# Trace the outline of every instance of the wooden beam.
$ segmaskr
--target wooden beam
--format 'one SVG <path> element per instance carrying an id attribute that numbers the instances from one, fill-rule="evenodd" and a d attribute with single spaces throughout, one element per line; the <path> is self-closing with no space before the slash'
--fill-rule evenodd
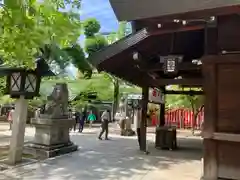
<path id="1" fill-rule="evenodd" d="M 178 91 L 172 90 L 169 90 L 165 91 L 165 94 L 173 95 L 177 94 L 188 95 L 204 95 L 204 92 L 202 91 L 190 91 L 192 90 L 186 91 Z"/>
<path id="2" fill-rule="evenodd" d="M 192 79 L 194 78 L 189 79 L 191 78 L 187 79 L 166 79 L 160 78 L 162 79 L 155 79 L 156 83 L 157 86 L 176 85 L 182 85 L 197 86 L 202 86 L 203 84 L 203 80 L 202 78 L 198 78 Z"/>
<path id="3" fill-rule="evenodd" d="M 226 133 L 220 133 L 222 132 L 218 133 L 219 132 L 209 133 L 203 132 L 202 135 L 203 138 L 206 139 L 211 139 L 221 141 L 236 142 L 238 142 L 239 144 L 240 140 L 240 134 Z"/>
<path id="4" fill-rule="evenodd" d="M 197 86 L 189 85 L 180 85 L 181 88 L 202 88 L 204 86 L 202 85 L 195 85 Z"/>
<path id="5" fill-rule="evenodd" d="M 154 23 L 149 22 L 147 26 L 144 26 L 149 28 L 149 30 L 155 34 L 155 32 L 159 32 L 161 34 L 163 32 L 168 33 L 168 31 L 176 30 L 175 31 L 175 32 L 188 31 L 202 29 L 206 26 L 207 20 L 206 18 L 206 21 L 202 20 L 198 21 L 199 20 L 192 21 L 194 20 L 189 21 L 185 24 L 184 24 L 181 22 L 176 22 L 172 21 L 166 22 L 159 23 L 161 22 L 156 23 L 152 24 Z"/>
<path id="6" fill-rule="evenodd" d="M 179 66 L 179 70 L 182 71 L 200 70 L 201 70 L 201 65 L 194 64 L 191 62 L 182 62 L 184 63 L 180 63 Z M 155 64 L 151 64 L 146 66 L 143 67 L 145 68 L 142 68 L 140 67 L 142 71 L 152 72 L 155 71 L 163 71 L 163 63 L 159 63 Z"/>
<path id="7" fill-rule="evenodd" d="M 205 9 L 201 11 L 188 12 L 180 14 L 173 14 L 165 16 L 160 16 L 153 18 L 148 18 L 141 20 L 137 20 L 140 22 L 141 22 L 142 27 L 147 27 L 146 24 L 153 23 L 151 24 L 161 23 L 170 22 L 174 19 L 192 20 L 193 19 L 203 19 L 208 18 L 212 16 L 220 16 L 230 14 L 238 14 L 240 11 L 240 10 L 239 6 L 228 6 L 226 7 L 222 7 L 211 9 Z"/>
<path id="8" fill-rule="evenodd" d="M 169 29 L 165 28 L 161 28 L 157 30 L 152 30 L 152 32 L 150 32 L 150 35 L 154 36 L 157 35 L 167 34 L 179 32 L 192 31 L 200 30 L 205 28 L 206 24 L 205 23 L 203 24 L 192 26 L 181 26 Z"/>

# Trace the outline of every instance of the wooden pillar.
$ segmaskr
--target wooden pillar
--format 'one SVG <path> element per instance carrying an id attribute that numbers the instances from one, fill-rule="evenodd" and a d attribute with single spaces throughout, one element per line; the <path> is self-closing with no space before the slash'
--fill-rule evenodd
<path id="1" fill-rule="evenodd" d="M 240 72 L 240 54 L 236 55 L 226 55 L 212 56 L 203 60 L 203 65 L 205 81 L 205 86 L 204 88 L 206 96 L 206 100 L 204 109 L 205 111 L 205 117 L 203 134 L 204 142 L 204 180 L 217 180 L 221 179 L 226 180 L 240 180 L 240 158 L 239 154 L 240 150 L 240 123 L 239 119 L 240 103 L 240 78 L 239 80 Z"/>
<path id="2" fill-rule="evenodd" d="M 161 103 L 160 106 L 160 119 L 159 126 L 164 126 L 165 124 L 165 103 Z M 165 87 L 165 86 L 161 87 L 160 88 L 161 92 L 164 93 L 165 93 Z M 164 95 L 164 100 L 165 98 L 165 94 Z"/>
<path id="3" fill-rule="evenodd" d="M 217 89 L 217 70 L 215 65 L 213 64 L 209 65 L 211 64 L 204 63 L 203 66 L 203 73 L 205 78 L 204 81 L 205 100 L 204 117 L 204 134 L 205 138 L 203 142 L 203 150 L 204 156 L 203 154 L 204 160 L 203 162 L 204 180 L 217 180 L 217 149 L 217 144 L 211 139 L 206 138 L 209 136 L 210 137 L 216 130 L 217 108 L 217 93 L 216 95 Z"/>
<path id="4" fill-rule="evenodd" d="M 142 90 L 142 115 L 140 125 L 140 149 L 141 151 L 145 151 L 147 150 L 146 142 L 147 128 L 146 130 L 147 122 L 147 108 L 148 104 L 149 88 L 147 87 L 143 87 Z"/>
<path id="5" fill-rule="evenodd" d="M 240 31 L 240 16 L 236 14 L 232 15 L 221 16 L 217 17 L 217 27 L 210 30 L 208 30 L 208 36 L 206 37 L 207 43 L 205 44 L 206 48 L 206 56 L 202 58 L 203 66 L 205 101 L 204 113 L 205 118 L 203 128 L 204 148 L 204 180 L 240 180 L 240 158 L 239 154 L 240 150 L 240 123 L 239 119 L 240 103 L 240 78 L 239 80 L 240 72 L 240 41 L 237 40 L 240 38 L 239 29 Z"/>

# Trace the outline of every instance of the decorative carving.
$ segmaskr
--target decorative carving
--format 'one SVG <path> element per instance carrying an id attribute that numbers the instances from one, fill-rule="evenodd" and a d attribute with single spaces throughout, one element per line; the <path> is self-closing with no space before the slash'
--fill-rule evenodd
<path id="1" fill-rule="evenodd" d="M 46 103 L 44 112 L 39 116 L 42 117 L 47 117 L 53 119 L 59 119 L 68 118 L 68 91 L 67 84 L 65 83 L 57 83 L 54 88 L 52 92 L 47 98 L 48 102 Z"/>

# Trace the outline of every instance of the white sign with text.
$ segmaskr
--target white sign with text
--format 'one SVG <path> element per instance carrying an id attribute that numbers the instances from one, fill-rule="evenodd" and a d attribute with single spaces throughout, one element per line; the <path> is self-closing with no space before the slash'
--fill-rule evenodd
<path id="1" fill-rule="evenodd" d="M 151 89 L 153 88 L 151 88 L 149 91 L 149 101 L 153 103 L 161 103 L 161 104 L 165 103 L 164 96 L 165 95 L 161 92 L 162 91 L 156 88 Z"/>
<path id="2" fill-rule="evenodd" d="M 150 88 L 149 93 L 149 97 L 148 95 L 149 102 L 160 104 L 164 104 L 165 103 L 164 94 L 161 92 L 162 91 L 156 88 Z M 129 94 L 127 98 L 130 99 L 140 99 L 138 100 L 142 99 L 142 95 L 140 94 Z"/>

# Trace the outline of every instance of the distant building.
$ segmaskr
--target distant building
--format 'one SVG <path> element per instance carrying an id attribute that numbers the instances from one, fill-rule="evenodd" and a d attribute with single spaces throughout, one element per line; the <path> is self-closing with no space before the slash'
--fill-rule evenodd
<path id="1" fill-rule="evenodd" d="M 108 44 L 111 44 L 119 40 L 117 36 L 114 37 L 115 32 L 102 32 L 101 35 L 105 36 L 106 40 L 107 38 Z M 132 33 L 132 27 L 130 22 L 127 22 L 126 27 L 124 34 L 124 36 L 126 36 Z"/>
<path id="2" fill-rule="evenodd" d="M 132 27 L 131 22 L 127 22 L 126 28 L 125 31 L 125 36 L 126 36 L 132 33 Z"/>

